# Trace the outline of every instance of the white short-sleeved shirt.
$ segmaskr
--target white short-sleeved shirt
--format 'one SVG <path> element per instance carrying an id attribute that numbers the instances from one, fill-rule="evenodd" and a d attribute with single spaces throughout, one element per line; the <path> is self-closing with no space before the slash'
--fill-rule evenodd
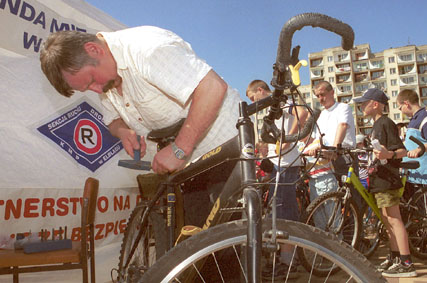
<path id="1" fill-rule="evenodd" d="M 352 114 L 352 110 L 350 106 L 344 103 L 335 102 L 335 104 L 328 109 L 323 109 L 317 121 L 320 131 L 320 133 L 324 134 L 322 142 L 326 145 L 332 146 L 335 140 L 338 125 L 342 123 L 349 124 L 342 144 L 343 147 L 355 147 L 356 142 L 355 137 L 355 128 L 354 119 Z M 319 138 L 321 136 L 317 130 L 316 134 L 316 138 Z"/>
<path id="2" fill-rule="evenodd" d="M 292 167 L 297 166 L 301 166 L 302 163 L 299 154 L 298 148 L 296 145 L 294 148 L 294 143 L 291 143 L 290 147 L 285 150 L 286 154 L 282 156 L 280 163 L 280 167 L 291 165 Z M 294 123 L 295 116 L 291 115 L 289 112 L 291 105 L 286 103 L 283 110 L 283 127 L 285 134 L 289 134 L 293 121 Z M 276 144 L 268 144 L 268 157 L 279 155 L 276 152 Z M 275 120 L 275 125 L 280 129 L 282 125 L 282 120 Z M 278 157 L 270 158 L 274 165 L 277 165 L 278 161 Z M 293 149 L 289 152 L 286 151 L 293 147 Z"/>
<path id="3" fill-rule="evenodd" d="M 117 64 L 117 71 L 122 80 L 122 97 L 115 88 L 100 96 L 104 109 L 104 121 L 107 125 L 119 117 L 131 128 L 141 135 L 146 135 L 149 131 L 170 126 L 182 118 L 187 117 L 191 102 L 191 95 L 200 82 L 212 68 L 196 55 L 189 44 L 172 32 L 160 28 L 148 26 L 142 26 L 114 32 L 105 32 L 99 33 L 104 37 Z M 229 87 L 222 106 L 217 118 L 202 141 L 197 145 L 190 159 L 195 158 L 203 154 L 237 135 L 236 123 L 238 118 L 238 105 L 240 98 L 237 91 Z"/>

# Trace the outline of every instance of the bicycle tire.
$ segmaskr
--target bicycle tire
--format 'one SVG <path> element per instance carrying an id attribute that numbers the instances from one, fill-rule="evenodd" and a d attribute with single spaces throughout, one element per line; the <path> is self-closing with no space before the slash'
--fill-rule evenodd
<path id="1" fill-rule="evenodd" d="M 409 207 L 410 211 L 409 220 L 406 225 L 407 229 L 409 245 L 411 252 L 411 254 L 418 258 L 423 259 L 427 259 L 427 188 L 424 187 L 419 190 L 415 192 L 409 202 Z"/>
<path id="2" fill-rule="evenodd" d="M 162 214 L 156 211 L 152 210 L 148 218 L 147 224 L 145 227 L 141 227 L 142 221 L 142 217 L 146 207 L 145 205 L 138 205 L 132 212 L 129 218 L 122 242 L 119 259 L 118 274 L 116 282 L 134 282 L 151 266 L 166 252 L 166 224 Z M 140 229 L 144 229 L 144 233 L 132 258 L 128 266 L 125 267 L 126 262 L 131 249 Z"/>
<path id="3" fill-rule="evenodd" d="M 244 265 L 240 260 L 241 252 L 245 250 L 247 235 L 247 227 L 245 219 L 236 221 L 228 222 L 208 229 L 193 236 L 172 249 L 147 271 L 137 282 L 200 282 L 193 277 L 182 278 L 190 274 L 201 276 L 207 272 L 208 277 L 202 282 L 220 282 L 222 276 L 222 282 L 239 282 L 245 278 Z M 345 282 L 347 278 L 353 279 L 346 282 L 387 282 L 367 259 L 353 248 L 333 235 L 302 223 L 277 219 L 277 228 L 281 231 L 286 231 L 287 237 L 277 237 L 278 244 L 290 244 L 301 249 L 306 249 L 329 259 L 341 268 L 342 272 L 332 275 L 325 281 L 323 277 L 321 282 Z M 263 220 L 263 255 L 269 240 L 267 233 L 271 228 L 270 220 Z M 208 260 L 213 258 L 215 263 L 212 267 L 217 270 L 196 270 L 201 260 Z M 305 277 L 302 282 L 318 281 L 308 273 L 298 275 Z M 219 256 L 229 250 L 235 257 L 227 256 L 225 264 Z M 230 269 L 235 272 L 229 276 Z M 212 276 L 219 276 L 219 281 Z"/>
<path id="4" fill-rule="evenodd" d="M 365 256 L 368 258 L 373 255 L 379 246 L 382 238 L 381 234 L 384 233 L 384 226 L 380 220 L 370 208 L 367 203 L 364 203 L 361 211 L 362 221 L 362 225 L 360 241 L 357 249 Z"/>
<path id="5" fill-rule="evenodd" d="M 348 207 L 348 212 L 343 214 L 349 216 L 343 218 L 342 207 L 344 207 L 342 201 L 346 193 L 345 191 L 336 191 L 323 194 L 310 203 L 302 220 L 302 222 L 334 234 L 339 238 L 353 247 L 357 249 L 362 227 L 357 205 L 352 199 L 347 199 Z M 307 259 L 307 255 L 301 254 L 300 257 L 301 264 L 307 269 L 307 268 L 311 269 L 314 275 L 321 276 L 325 276 L 331 272 L 330 270 L 331 262 L 320 258 L 317 259 L 316 266 L 312 269 L 312 265 Z M 328 213 L 326 210 L 333 207 L 330 211 L 335 210 L 335 213 Z M 330 217 L 335 215 L 334 220 L 331 220 Z M 337 272 L 337 270 L 333 270 L 332 273 Z"/>

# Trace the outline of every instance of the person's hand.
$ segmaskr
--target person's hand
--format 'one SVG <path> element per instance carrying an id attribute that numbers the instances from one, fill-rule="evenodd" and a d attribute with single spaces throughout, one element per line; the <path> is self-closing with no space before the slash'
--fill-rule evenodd
<path id="1" fill-rule="evenodd" d="M 381 160 L 390 158 L 390 153 L 382 144 L 381 146 L 381 150 L 373 149 L 373 153 L 375 154 L 376 158 Z"/>
<path id="2" fill-rule="evenodd" d="M 160 174 L 172 173 L 173 172 L 183 168 L 186 162 L 186 160 L 178 160 L 172 150 L 172 146 L 168 144 L 168 146 L 159 151 L 154 157 L 153 161 L 152 162 L 152 169 L 155 173 Z"/>
<path id="3" fill-rule="evenodd" d="M 133 159 L 134 157 L 134 150 L 140 149 L 140 156 L 141 158 L 145 156 L 146 152 L 146 144 L 145 139 L 142 135 L 139 143 L 138 144 L 137 135 L 134 130 L 128 129 L 122 129 L 119 136 L 123 146 L 128 155 L 130 155 Z"/>
<path id="4" fill-rule="evenodd" d="M 410 151 L 407 152 L 407 157 L 411 158 L 415 158 L 419 157 L 418 155 L 422 150 L 419 148 L 415 148 L 417 149 L 414 149 Z"/>

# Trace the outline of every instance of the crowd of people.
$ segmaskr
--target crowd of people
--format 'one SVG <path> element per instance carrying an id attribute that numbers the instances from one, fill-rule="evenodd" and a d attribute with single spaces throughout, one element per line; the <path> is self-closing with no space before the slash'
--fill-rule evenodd
<path id="1" fill-rule="evenodd" d="M 168 127 L 184 117 L 185 121 L 174 142 L 155 153 L 152 163 L 154 173 L 163 174 L 182 169 L 185 164 L 237 135 L 236 126 L 229 121 L 237 121 L 239 94 L 224 81 L 206 62 L 198 57 L 187 42 L 174 33 L 160 28 L 144 26 L 117 31 L 93 34 L 74 31 L 62 31 L 51 34 L 44 44 L 40 54 L 41 67 L 48 80 L 60 94 L 69 97 L 76 91 L 84 92 L 88 90 L 98 93 L 104 109 L 104 120 L 112 134 L 120 139 L 126 152 L 133 157 L 134 149 L 140 151 L 142 157 L 146 154 L 147 146 L 144 137 L 149 131 Z M 324 81 L 316 85 L 314 93 L 324 108 L 318 120 L 318 131 L 309 139 L 307 153 L 313 155 L 320 149 L 320 138 L 324 145 L 354 147 L 361 142 L 356 137 L 354 121 L 351 108 L 347 104 L 335 102 L 333 86 Z M 377 159 L 387 159 L 388 163 L 382 167 L 398 176 L 398 164 L 403 157 L 416 158 L 419 150 L 406 138 L 404 146 L 398 135 L 396 125 L 381 112 L 389 99 L 381 90 L 371 89 L 355 102 L 361 102 L 364 113 L 375 120 L 371 137 L 380 140 L 383 149 L 374 152 Z M 381 266 L 384 276 L 416 276 L 409 252 L 407 235 L 400 216 L 395 191 L 381 180 L 369 176 L 369 187 L 377 187 L 381 189 L 375 196 L 384 216 L 390 238 L 391 255 Z M 192 224 L 201 225 L 200 220 L 205 219 L 213 204 L 211 195 L 218 193 L 231 171 L 228 163 L 210 171 L 193 182 L 184 197 L 185 216 L 198 215 L 198 219 L 189 219 Z M 348 162 L 344 157 L 331 156 L 315 165 L 310 173 L 310 196 L 312 200 L 320 195 L 338 189 L 336 174 L 345 174 Z M 299 153 L 296 146 L 284 143 L 281 148 L 271 144 L 259 146 L 259 153 L 268 156 L 276 156 L 280 152 L 284 152 L 280 159 L 272 158 L 271 176 L 277 175 L 280 183 L 292 183 L 299 177 L 298 168 L 302 165 L 298 159 Z M 399 109 L 411 119 L 406 136 L 415 136 L 427 145 L 427 135 L 426 110 L 420 106 L 417 93 L 407 90 L 398 94 Z M 293 220 L 299 219 L 295 193 L 295 185 L 281 185 L 276 189 L 274 185 L 269 188 L 269 195 L 277 194 L 278 217 Z M 308 117 L 308 111 L 303 107 L 287 102 L 283 106 L 284 130 L 289 134 L 296 133 Z M 246 93 L 250 100 L 256 101 L 270 95 L 271 91 L 265 82 L 257 80 L 250 84 Z M 409 184 L 425 184 L 427 171 L 425 155 L 418 159 L 421 165 L 419 170 L 411 172 Z M 280 251 L 280 264 L 285 268 L 290 265 L 290 246 L 282 245 Z M 282 175 L 279 168 L 287 168 Z M 137 135 L 143 136 L 138 143 Z"/>
<path id="2" fill-rule="evenodd" d="M 426 154 L 418 158 L 419 147 L 408 138 L 414 136 L 421 141 L 427 148 L 427 116 L 426 109 L 419 104 L 419 98 L 416 92 L 412 90 L 404 90 L 399 93 L 397 100 L 400 111 L 411 119 L 407 127 L 407 131 L 404 141 L 396 124 L 383 113 L 389 99 L 383 91 L 373 88 L 366 91 L 362 97 L 355 98 L 354 102 L 361 107 L 363 114 L 373 119 L 374 123 L 370 137 L 356 133 L 352 111 L 349 105 L 335 101 L 333 88 L 330 83 L 323 81 L 314 86 L 314 94 L 324 108 L 317 122 L 317 130 L 310 138 L 305 140 L 304 152 L 310 156 L 315 156 L 321 145 L 364 148 L 368 145 L 368 141 L 376 139 L 381 145 L 381 150 L 373 150 L 375 158 L 366 153 L 358 155 L 358 160 L 352 164 L 352 159 L 342 156 L 331 155 L 317 160 L 315 164 L 310 165 L 309 177 L 310 199 L 312 201 L 322 194 L 337 190 L 338 186 L 337 178 L 346 174 L 350 165 L 354 168 L 363 186 L 374 194 L 378 206 L 381 210 L 386 229 L 389 237 L 390 252 L 386 260 L 377 267 L 384 277 L 413 277 L 417 275 L 410 253 L 407 233 L 399 209 L 400 194 L 398 189 L 402 187 L 399 172 L 399 163 L 404 159 L 418 160 L 421 166 L 417 169 L 411 170 L 405 189 L 405 197 L 409 197 L 418 185 L 425 185 L 427 181 Z M 293 186 L 280 185 L 278 191 L 277 205 L 280 212 L 284 206 L 288 206 L 288 212 L 277 215 L 285 219 L 294 220 L 296 211 L 290 203 L 295 199 Z M 249 85 L 246 93 L 251 102 L 264 97 L 258 94 L 271 92 L 263 81 L 262 89 L 253 88 L 261 82 L 256 80 Z M 287 168 L 283 177 L 279 178 L 279 183 L 292 183 L 291 179 L 285 180 L 286 176 L 291 173 L 295 179 L 298 174 Z M 351 186 L 352 196 L 360 209 L 363 201 L 359 194 Z M 282 160 L 293 163 L 294 155 L 287 156 L 287 151 Z M 267 156 L 277 156 L 277 150 L 271 150 Z M 293 113 L 284 110 L 283 114 L 286 118 Z M 284 144 L 283 149 L 293 146 L 289 144 Z M 283 109 L 291 109 L 289 105 L 283 105 Z M 285 168 L 287 163 L 281 161 L 280 164 Z M 276 149 L 275 145 L 270 144 L 269 148 Z M 388 162 L 372 162 L 376 159 Z M 292 133 L 289 128 L 283 128 L 287 132 Z M 308 116 L 303 116 L 302 125 Z M 272 159 L 274 164 L 278 164 L 276 159 Z M 386 174 L 377 174 L 382 172 Z"/>

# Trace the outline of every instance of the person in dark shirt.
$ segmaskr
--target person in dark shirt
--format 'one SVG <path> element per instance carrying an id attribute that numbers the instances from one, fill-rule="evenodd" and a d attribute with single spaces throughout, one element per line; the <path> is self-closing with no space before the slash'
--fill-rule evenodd
<path id="1" fill-rule="evenodd" d="M 377 163 L 376 172 L 370 176 L 370 191 L 373 192 L 378 206 L 381 210 L 383 220 L 389 237 L 390 249 L 391 253 L 387 258 L 378 268 L 384 277 L 413 277 L 417 275 L 414 265 L 411 260 L 407 232 L 401 217 L 399 205 L 401 194 L 400 189 L 402 185 L 399 174 L 399 166 L 402 157 L 406 156 L 407 152 L 400 138 L 396 124 L 389 118 L 383 114 L 385 105 L 388 105 L 388 98 L 384 92 L 378 89 L 372 88 L 365 92 L 363 96 L 358 98 L 352 99 L 357 103 L 362 103 L 361 107 L 364 114 L 371 117 L 374 121 L 371 138 L 371 140 L 377 139 L 381 145 L 381 150 L 374 149 L 374 153 L 377 159 L 386 161 L 379 164 Z"/>

